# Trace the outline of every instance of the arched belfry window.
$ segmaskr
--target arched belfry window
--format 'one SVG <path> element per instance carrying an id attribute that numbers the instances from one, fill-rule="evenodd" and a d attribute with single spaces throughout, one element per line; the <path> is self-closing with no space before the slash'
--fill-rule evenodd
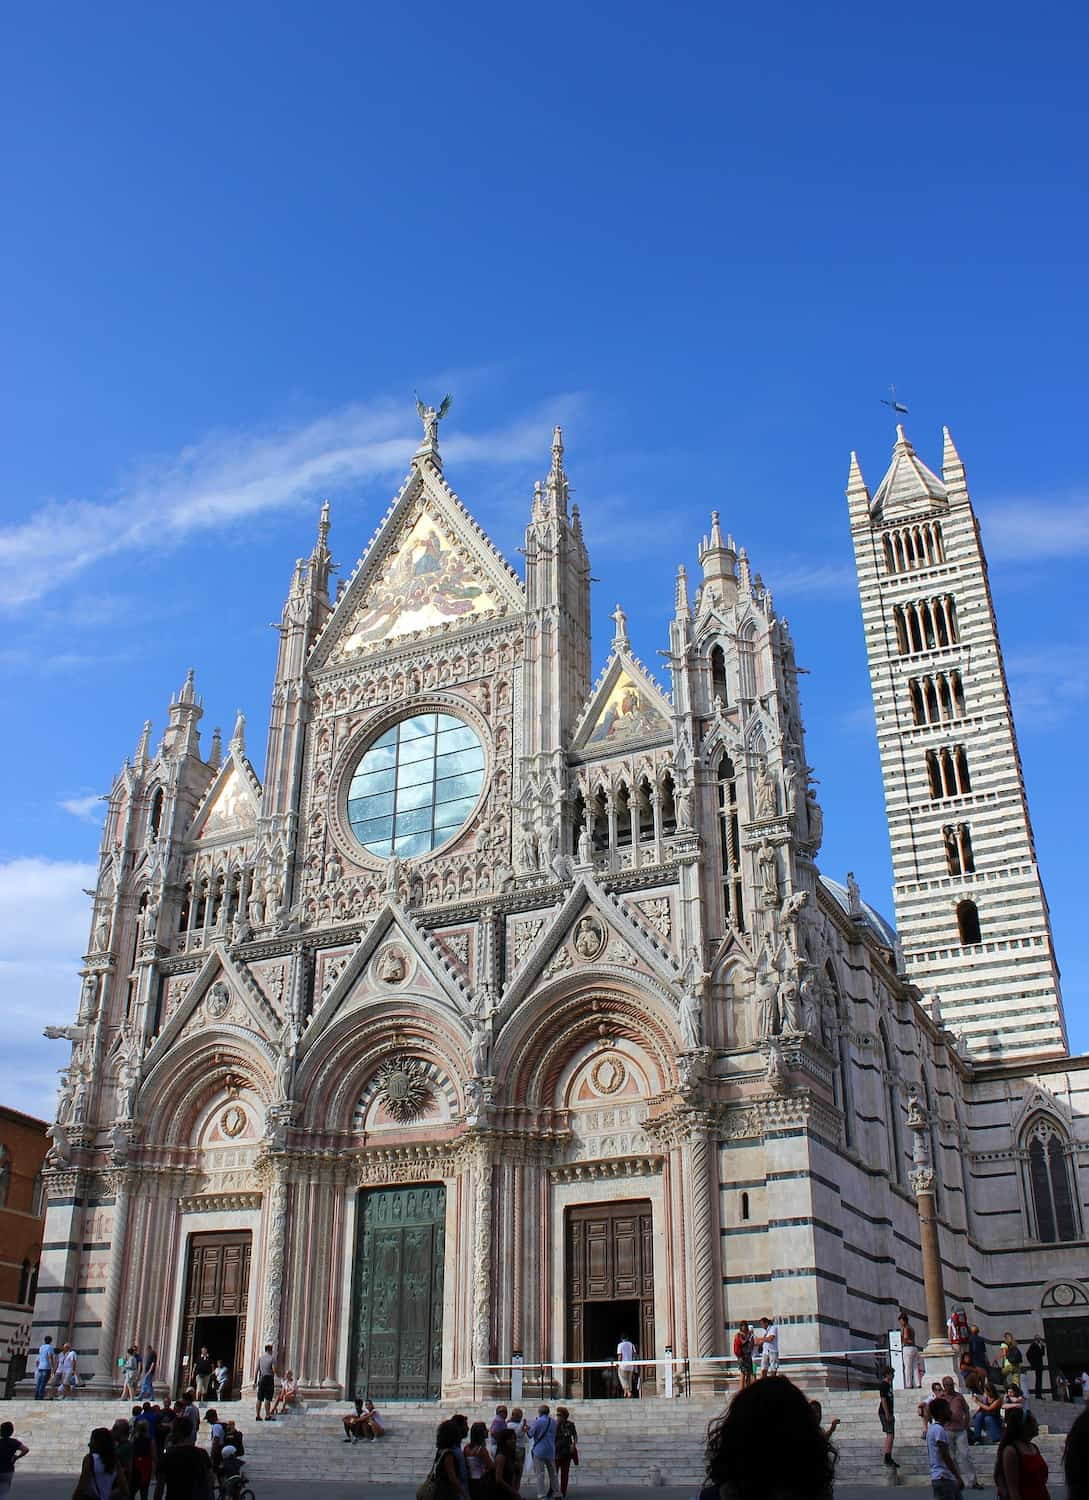
<path id="1" fill-rule="evenodd" d="M 963 900 L 957 904 L 956 913 L 960 942 L 962 946 L 971 946 L 980 944 L 982 940 L 979 912 L 975 903 L 970 900 Z"/>
<path id="2" fill-rule="evenodd" d="M 1079 1238 L 1077 1199 L 1074 1190 L 1072 1172 L 1073 1161 L 1069 1152 L 1069 1142 L 1057 1124 L 1043 1115 L 1033 1120 L 1025 1134 L 1028 1184 L 1035 1237 L 1044 1242 L 1070 1241 Z"/>

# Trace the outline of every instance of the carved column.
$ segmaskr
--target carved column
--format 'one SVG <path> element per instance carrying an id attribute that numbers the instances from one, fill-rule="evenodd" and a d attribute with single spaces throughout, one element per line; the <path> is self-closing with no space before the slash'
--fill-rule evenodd
<path id="1" fill-rule="evenodd" d="M 125 1268 L 125 1255 L 130 1194 L 135 1185 L 135 1174 L 121 1169 L 112 1175 L 112 1181 L 106 1178 L 106 1184 L 113 1189 L 114 1207 L 109 1256 L 100 1325 L 98 1353 L 95 1383 L 108 1390 L 115 1384 L 118 1318 Z"/>
<path id="2" fill-rule="evenodd" d="M 491 1349 L 491 1316 L 494 1294 L 492 1267 L 493 1189 L 493 1168 L 487 1147 L 479 1147 L 473 1162 L 473 1275 L 472 1298 L 472 1359 L 475 1364 L 489 1364 Z"/>
<path id="3" fill-rule="evenodd" d="M 929 1120 L 915 1096 L 909 1101 L 908 1125 L 913 1134 L 913 1168 L 910 1174 L 910 1182 L 915 1195 L 919 1220 L 920 1242 L 929 1339 L 922 1353 L 927 1381 L 950 1374 L 957 1377 L 955 1354 L 947 1336 L 946 1306 L 935 1193 L 935 1171 L 930 1149 Z"/>
<path id="4" fill-rule="evenodd" d="M 288 1187 L 283 1164 L 266 1159 L 263 1174 L 265 1182 L 265 1209 L 264 1296 L 262 1314 L 263 1344 L 271 1344 L 275 1353 L 280 1352 L 280 1334 L 288 1200 Z"/>
<path id="5" fill-rule="evenodd" d="M 720 1219 L 718 1195 L 717 1153 L 712 1119 L 707 1115 L 695 1111 L 689 1118 L 685 1152 L 690 1198 L 688 1219 L 692 1241 L 693 1286 L 691 1299 L 694 1355 L 698 1360 L 723 1353 L 723 1338 L 719 1244 Z"/>

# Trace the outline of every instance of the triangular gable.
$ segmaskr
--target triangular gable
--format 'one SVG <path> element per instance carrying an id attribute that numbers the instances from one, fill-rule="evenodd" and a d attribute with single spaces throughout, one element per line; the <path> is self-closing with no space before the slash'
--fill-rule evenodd
<path id="1" fill-rule="evenodd" d="M 189 987 L 184 998 L 152 1044 L 144 1058 L 144 1078 L 167 1055 L 216 979 L 222 975 L 234 996 L 240 1000 L 257 1037 L 267 1044 L 279 1033 L 279 1021 L 271 1007 L 245 971 L 233 961 L 225 947 L 218 945 L 211 950 Z M 209 1030 L 215 1029 L 217 1022 L 209 1018 Z M 275 1055 L 270 1046 L 269 1057 L 274 1061 Z M 235 1025 L 226 1029 L 236 1030 Z"/>
<path id="2" fill-rule="evenodd" d="M 334 1020 L 376 952 L 392 938 L 400 939 L 413 953 L 418 963 L 431 978 L 456 1012 L 463 1014 L 472 1009 L 470 992 L 458 974 L 453 962 L 440 948 L 437 942 L 418 926 L 399 903 L 387 902 L 371 924 L 310 1019 L 299 1046 L 300 1060 L 311 1049 L 317 1038 Z"/>
<path id="3" fill-rule="evenodd" d="M 506 1019 L 535 986 L 586 910 L 592 909 L 600 915 L 610 936 L 615 936 L 643 963 L 657 981 L 671 993 L 680 976 L 680 969 L 658 935 L 636 918 L 630 908 L 608 894 L 589 873 L 583 873 L 575 883 L 570 893 L 552 919 L 540 932 L 503 995 L 500 1011 L 501 1021 Z M 611 968 L 614 962 L 609 953 L 610 943 L 607 935 L 601 956 L 593 960 L 595 967 Z"/>
<path id="4" fill-rule="evenodd" d="M 622 648 L 615 648 L 582 715 L 573 740 L 572 750 L 585 757 L 594 757 L 637 746 L 665 743 L 672 739 L 672 706 L 667 696 L 637 659 Z"/>
<path id="5" fill-rule="evenodd" d="M 330 617 L 311 658 L 311 668 L 364 656 L 398 639 L 439 633 L 525 608 L 521 582 L 431 463 L 417 462 L 365 552 L 341 600 Z"/>
<path id="6" fill-rule="evenodd" d="M 218 770 L 196 813 L 187 839 L 216 838 L 256 828 L 262 788 L 247 758 L 232 748 Z"/>

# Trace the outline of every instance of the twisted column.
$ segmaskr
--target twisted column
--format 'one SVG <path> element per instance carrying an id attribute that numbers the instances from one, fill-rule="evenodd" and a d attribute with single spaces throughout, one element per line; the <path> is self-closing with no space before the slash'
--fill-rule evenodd
<path id="1" fill-rule="evenodd" d="M 692 1256 L 694 1279 L 695 1354 L 702 1359 L 717 1354 L 721 1336 L 717 1260 L 715 1243 L 719 1227 L 719 1215 L 711 1181 L 715 1155 L 708 1124 L 695 1121 L 686 1147 L 691 1197 Z"/>
<path id="2" fill-rule="evenodd" d="M 280 1326 L 286 1239 L 288 1189 L 281 1167 L 272 1167 L 265 1193 L 266 1213 L 264 1302 L 262 1319 L 263 1333 L 263 1344 L 271 1344 L 275 1353 L 280 1351 Z"/>
<path id="3" fill-rule="evenodd" d="M 491 1313 L 493 1298 L 492 1251 L 493 1198 L 492 1185 L 492 1165 L 486 1153 L 482 1152 L 475 1165 L 473 1242 L 472 1351 L 474 1363 L 481 1364 L 489 1363 L 491 1342 Z"/>

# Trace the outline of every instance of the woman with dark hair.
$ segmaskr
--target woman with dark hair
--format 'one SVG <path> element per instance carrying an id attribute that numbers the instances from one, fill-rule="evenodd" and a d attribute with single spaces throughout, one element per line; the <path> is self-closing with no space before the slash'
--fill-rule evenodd
<path id="1" fill-rule="evenodd" d="M 976 1442 L 991 1441 L 999 1441 L 1002 1436 L 1002 1421 L 1001 1416 L 1002 1398 L 992 1383 L 988 1381 L 984 1386 L 982 1393 L 974 1393 L 976 1408 L 972 1426 Z"/>
<path id="2" fill-rule="evenodd" d="M 76 1500 L 117 1500 L 128 1495 L 128 1487 L 125 1475 L 118 1464 L 113 1436 L 108 1429 L 100 1427 L 92 1431 L 75 1490 Z"/>
<path id="3" fill-rule="evenodd" d="M 495 1487 L 497 1497 L 505 1497 L 505 1500 L 519 1500 L 518 1484 L 520 1477 L 521 1467 L 517 1458 L 515 1432 L 509 1425 L 497 1436 L 495 1458 Z"/>
<path id="4" fill-rule="evenodd" d="M 832 1491 L 836 1454 L 803 1392 L 785 1377 L 777 1376 L 756 1382 L 735 1395 L 727 1411 L 709 1427 L 706 1454 L 706 1479 L 700 1499 L 704 1500 L 769 1500 L 827 1500 Z"/>
<path id="5" fill-rule="evenodd" d="M 1089 1500 L 1089 1407 L 1085 1408 L 1072 1425 L 1065 1444 L 1063 1458 L 1068 1500 Z"/>
<path id="6" fill-rule="evenodd" d="M 486 1423 L 479 1421 L 472 1423 L 469 1435 L 469 1440 L 463 1451 L 468 1471 L 468 1480 L 470 1500 L 485 1500 L 492 1494 L 494 1478 L 494 1463 L 487 1445 L 488 1428 Z"/>
<path id="7" fill-rule="evenodd" d="M 468 1489 L 460 1474 L 465 1465 L 461 1450 L 462 1425 L 457 1417 L 445 1420 L 439 1424 L 436 1435 L 436 1454 L 432 1472 L 434 1476 L 436 1487 L 436 1500 L 469 1500 Z"/>
<path id="8" fill-rule="evenodd" d="M 1050 1500 L 1047 1485 L 1048 1467 L 1034 1441 L 1039 1429 L 1032 1412 L 1014 1408 L 1007 1415 L 995 1462 L 994 1480 L 1000 1500 Z"/>

